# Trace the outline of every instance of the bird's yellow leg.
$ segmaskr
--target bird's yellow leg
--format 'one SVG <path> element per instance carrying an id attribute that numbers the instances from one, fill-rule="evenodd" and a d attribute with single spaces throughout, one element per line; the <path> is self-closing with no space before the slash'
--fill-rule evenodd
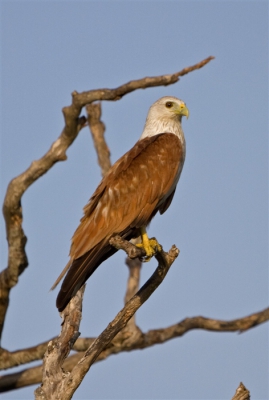
<path id="1" fill-rule="evenodd" d="M 136 244 L 137 247 L 142 248 L 145 250 L 146 254 L 145 258 L 144 256 L 144 261 L 147 262 L 158 252 L 162 250 L 162 248 L 161 246 L 155 238 L 149 238 L 147 234 L 146 229 L 147 228 L 143 227 L 141 229 L 140 227 L 141 237 L 142 243 L 138 244 Z"/>

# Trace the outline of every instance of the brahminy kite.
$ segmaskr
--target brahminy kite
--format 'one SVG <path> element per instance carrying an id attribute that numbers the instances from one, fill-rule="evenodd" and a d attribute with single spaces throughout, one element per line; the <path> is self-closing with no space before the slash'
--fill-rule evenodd
<path id="1" fill-rule="evenodd" d="M 54 288 L 67 270 L 67 272 L 58 295 L 56 303 L 60 312 L 64 309 L 71 299 L 102 262 L 114 254 L 118 250 L 108 243 L 112 236 L 119 235 L 124 239 L 129 240 L 141 236 L 141 245 L 147 253 L 144 261 L 148 261 L 156 252 L 156 241 L 148 238 L 146 231 L 147 226 L 158 211 L 163 214 L 171 204 L 184 163 L 186 148 L 184 135 L 181 124 L 182 117 L 190 115 L 188 109 L 183 101 L 175 97 L 161 97 L 150 107 L 142 135 L 136 144 L 113 165 L 101 182 L 85 207 L 83 216 L 78 227 L 73 236 L 70 252 L 70 259 L 65 269 L 55 283 Z"/>

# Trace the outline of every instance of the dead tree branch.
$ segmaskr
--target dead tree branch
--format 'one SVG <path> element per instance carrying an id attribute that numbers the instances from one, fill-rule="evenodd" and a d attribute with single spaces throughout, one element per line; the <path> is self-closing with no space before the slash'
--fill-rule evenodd
<path id="1" fill-rule="evenodd" d="M 111 167 L 110 156 L 110 152 L 106 142 L 104 138 L 105 129 L 105 125 L 101 120 L 101 103 L 93 103 L 95 104 L 90 104 L 86 106 L 86 110 L 88 115 L 88 124 L 92 135 L 95 148 L 97 153 L 99 166 L 100 166 L 103 178 Z"/>
<path id="2" fill-rule="evenodd" d="M 80 334 L 79 331 L 79 327 L 82 315 L 82 303 L 85 286 L 84 284 L 82 287 L 71 300 L 61 314 L 63 320 L 61 333 L 58 338 L 49 342 L 47 350 L 44 356 L 43 369 L 42 386 L 38 387 L 35 392 L 36 399 L 52 399 L 65 398 L 61 397 L 55 396 L 55 392 L 64 393 L 64 379 L 69 373 L 62 370 L 62 366 L 63 362 L 72 349 L 75 342 Z"/>
<path id="3" fill-rule="evenodd" d="M 127 283 L 127 287 L 125 296 L 124 301 L 125 304 L 130 300 L 139 289 L 140 275 L 141 268 L 143 263 L 137 258 L 132 260 L 128 257 L 126 259 L 126 264 L 129 270 L 129 275 Z M 128 335 L 130 340 L 135 342 L 138 334 L 140 337 L 141 331 L 137 326 L 135 320 L 135 314 L 129 321 L 127 325 L 121 332 L 122 335 Z"/>
<path id="4" fill-rule="evenodd" d="M 215 58 L 211 56 L 194 65 L 189 67 L 187 67 L 178 72 L 171 74 L 154 77 L 147 77 L 140 79 L 131 81 L 115 89 L 106 89 L 106 88 L 79 93 L 75 92 L 72 93 L 73 97 L 73 101 L 71 106 L 64 108 L 64 110 L 68 109 L 74 105 L 74 111 L 79 110 L 87 104 L 100 100 L 119 100 L 125 95 L 134 91 L 138 89 L 145 89 L 150 87 L 163 86 L 167 86 L 176 83 L 179 79 L 180 76 L 183 76 L 193 71 L 201 68 Z"/>
<path id="5" fill-rule="evenodd" d="M 21 202 L 22 196 L 29 186 L 49 170 L 56 162 L 66 160 L 66 151 L 86 122 L 85 117 L 79 117 L 77 123 L 75 133 L 72 137 L 65 134 L 64 130 L 59 138 L 54 142 L 49 150 L 41 159 L 32 162 L 28 169 L 9 183 L 6 194 L 3 206 L 3 210 L 6 226 L 6 232 L 8 244 L 8 267 L 1 272 L 0 277 L 0 339 L 2 334 L 6 312 L 8 307 L 10 290 L 17 284 L 19 276 L 28 265 L 28 261 L 25 249 L 27 239 L 24 233 L 22 226 L 23 218 Z"/>
<path id="6" fill-rule="evenodd" d="M 140 273 L 140 272 L 142 265 L 141 261 L 137 259 L 133 259 L 133 260 L 128 257 L 126 259 L 126 265 L 128 266 L 129 270 L 129 276 L 127 284 L 127 288 L 124 300 L 125 304 L 131 299 L 138 290 L 139 289 Z"/>
<path id="7" fill-rule="evenodd" d="M 5 220 L 8 245 L 8 266 L 0 273 L 0 338 L 2 333 L 4 324 L 5 317 L 9 302 L 9 295 L 11 288 L 17 284 L 19 275 L 23 272 L 28 265 L 28 261 L 25 249 L 27 239 L 23 230 L 22 225 L 23 217 L 21 203 L 21 197 L 28 187 L 49 170 L 56 162 L 66 160 L 66 151 L 76 138 L 79 132 L 85 125 L 86 121 L 85 117 L 80 117 L 81 111 L 84 106 L 98 100 L 118 100 L 134 90 L 157 86 L 169 85 L 178 81 L 179 77 L 197 69 L 201 68 L 215 57 L 209 57 L 204 60 L 192 66 L 186 68 L 174 74 L 154 77 L 147 77 L 142 79 L 131 81 L 115 89 L 101 89 L 78 93 L 75 90 L 72 94 L 72 104 L 63 108 L 65 123 L 64 129 L 59 137 L 52 145 L 48 152 L 40 159 L 33 162 L 27 170 L 12 180 L 8 187 L 3 206 L 3 212 Z"/>
<path id="8" fill-rule="evenodd" d="M 239 386 L 236 391 L 235 394 L 231 400 L 250 400 L 250 393 L 243 384 L 244 383 L 240 382 Z"/>
<path id="9" fill-rule="evenodd" d="M 109 345 L 100 353 L 96 361 L 102 361 L 111 355 L 123 352 L 129 352 L 135 350 L 139 350 L 147 348 L 157 344 L 162 344 L 172 339 L 179 337 L 192 330 L 199 329 L 216 332 L 237 332 L 242 333 L 263 323 L 269 320 L 269 307 L 264 310 L 245 317 L 229 321 L 211 319 L 200 316 L 185 319 L 178 323 L 165 328 L 152 330 L 145 333 L 141 332 L 140 336 L 136 337 L 136 341 L 129 343 L 129 337 L 123 337 L 120 335 L 116 335 Z M 42 365 L 31 368 L 12 374 L 8 374 L 0 377 L 0 392 L 5 392 L 10 390 L 40 383 L 42 379 Z M 71 371 L 81 358 L 83 353 L 95 342 L 96 338 L 78 338 L 73 348 L 80 353 L 72 355 L 66 359 L 63 365 L 64 370 Z"/>

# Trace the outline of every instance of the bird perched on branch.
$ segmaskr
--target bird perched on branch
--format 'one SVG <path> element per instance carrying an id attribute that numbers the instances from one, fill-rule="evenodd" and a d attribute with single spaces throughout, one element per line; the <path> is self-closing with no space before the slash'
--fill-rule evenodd
<path id="1" fill-rule="evenodd" d="M 144 261 L 149 261 L 160 247 L 156 240 L 148 238 L 146 230 L 147 226 L 158 211 L 163 214 L 171 204 L 183 166 L 186 152 L 184 135 L 181 125 L 182 116 L 188 117 L 189 112 L 184 102 L 175 97 L 162 97 L 150 107 L 143 132 L 138 142 L 111 167 L 84 208 L 84 214 L 77 229 L 73 235 L 70 253 L 70 260 L 62 273 L 54 284 L 53 289 L 66 272 L 56 303 L 59 311 L 63 310 L 71 299 L 102 262 L 115 253 L 117 249 L 110 245 L 109 240 L 116 234 L 127 240 L 141 236 L 141 244 L 136 245 L 144 248 L 146 255 Z"/>

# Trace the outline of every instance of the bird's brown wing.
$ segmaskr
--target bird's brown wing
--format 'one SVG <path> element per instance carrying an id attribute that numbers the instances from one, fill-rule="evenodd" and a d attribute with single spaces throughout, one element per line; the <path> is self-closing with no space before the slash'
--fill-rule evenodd
<path id="1" fill-rule="evenodd" d="M 84 209 L 84 216 L 72 239 L 70 254 L 72 264 L 65 278 L 58 297 L 71 298 L 98 266 L 103 261 L 116 251 L 109 244 L 109 238 L 114 234 L 120 234 L 129 239 L 137 228 L 147 225 L 159 209 L 163 211 L 162 205 L 167 204 L 166 210 L 172 200 L 172 196 L 184 162 L 184 151 L 180 141 L 175 134 L 165 133 L 146 138 L 137 142 L 135 146 L 115 163 L 100 184 Z"/>
<path id="2" fill-rule="evenodd" d="M 71 259 L 79 258 L 104 239 L 114 233 L 120 233 L 128 226 L 139 227 L 147 224 L 154 209 L 167 196 L 171 190 L 180 166 L 184 162 L 182 148 L 180 141 L 174 134 L 160 134 L 137 142 L 135 146 L 115 163 L 108 174 L 102 181 L 84 209 L 84 216 L 72 239 L 70 254 Z"/>
<path id="3" fill-rule="evenodd" d="M 176 186 L 175 188 L 172 192 L 162 204 L 159 208 L 159 211 L 161 215 L 168 209 L 173 199 L 176 189 Z"/>

